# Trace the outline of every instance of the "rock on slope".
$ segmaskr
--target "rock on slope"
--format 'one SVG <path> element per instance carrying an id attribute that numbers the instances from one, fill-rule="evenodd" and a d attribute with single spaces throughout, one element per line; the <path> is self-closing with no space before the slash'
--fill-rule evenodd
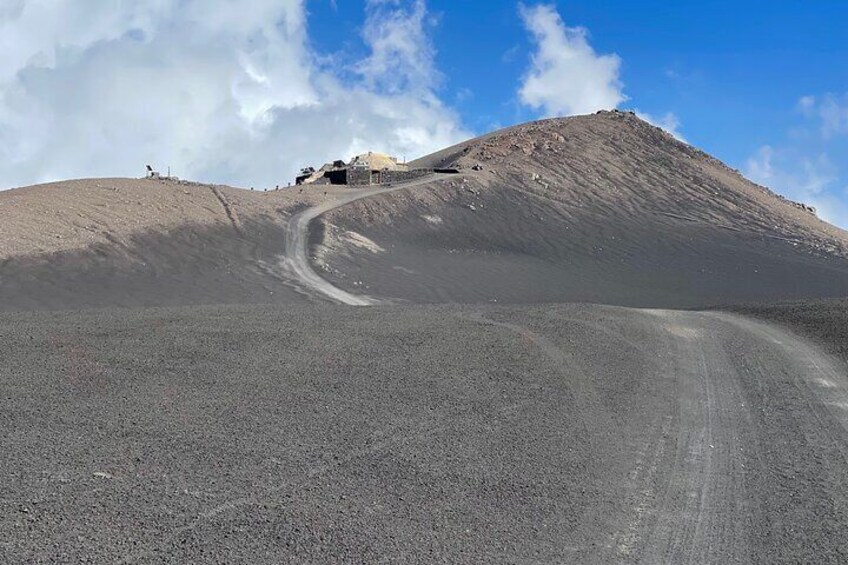
<path id="1" fill-rule="evenodd" d="M 417 302 L 466 301 L 530 302 L 545 301 L 588 301 L 633 306 L 690 307 L 756 300 L 847 295 L 848 291 L 848 233 L 819 220 L 811 211 L 747 180 L 712 157 L 625 112 L 601 112 L 595 115 L 540 121 L 496 132 L 418 160 L 418 166 L 463 168 L 463 175 L 408 192 L 400 191 L 364 200 L 334 211 L 325 218 L 325 233 L 355 234 L 374 245 L 329 245 L 319 250 L 327 277 L 346 290 L 366 289 L 372 295 Z"/>

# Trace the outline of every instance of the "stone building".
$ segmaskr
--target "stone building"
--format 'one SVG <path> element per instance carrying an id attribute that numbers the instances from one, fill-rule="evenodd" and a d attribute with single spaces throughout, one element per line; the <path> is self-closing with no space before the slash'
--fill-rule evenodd
<path id="1" fill-rule="evenodd" d="M 429 169 L 410 169 L 407 164 L 398 162 L 397 158 L 381 153 L 369 152 L 354 157 L 347 165 L 342 161 L 336 161 L 326 164 L 317 170 L 310 167 L 303 169 L 302 173 L 296 179 L 296 184 L 336 184 L 354 186 L 376 185 L 404 181 L 434 172 Z"/>

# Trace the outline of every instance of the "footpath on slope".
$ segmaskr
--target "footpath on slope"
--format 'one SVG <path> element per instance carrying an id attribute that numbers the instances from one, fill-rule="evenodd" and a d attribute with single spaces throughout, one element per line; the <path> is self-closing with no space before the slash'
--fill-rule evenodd
<path id="1" fill-rule="evenodd" d="M 356 295 L 340 289 L 318 275 L 311 266 L 309 254 L 309 225 L 315 219 L 329 211 L 368 197 L 411 188 L 430 183 L 436 180 L 450 175 L 435 173 L 434 174 L 407 182 L 378 188 L 354 190 L 338 199 L 308 208 L 291 217 L 287 223 L 285 236 L 286 246 L 282 264 L 283 271 L 295 280 L 303 292 L 316 293 L 339 303 L 357 306 L 379 305 L 381 300 L 365 295 Z"/>

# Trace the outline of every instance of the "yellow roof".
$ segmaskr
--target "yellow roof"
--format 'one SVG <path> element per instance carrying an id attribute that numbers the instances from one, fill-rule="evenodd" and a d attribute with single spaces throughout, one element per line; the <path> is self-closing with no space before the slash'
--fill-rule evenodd
<path id="1" fill-rule="evenodd" d="M 372 152 L 371 152 L 356 156 L 350 164 L 355 165 L 367 166 L 372 170 L 379 170 L 388 169 L 393 170 L 406 168 L 405 166 L 398 163 L 396 158 L 387 155 L 382 153 Z"/>

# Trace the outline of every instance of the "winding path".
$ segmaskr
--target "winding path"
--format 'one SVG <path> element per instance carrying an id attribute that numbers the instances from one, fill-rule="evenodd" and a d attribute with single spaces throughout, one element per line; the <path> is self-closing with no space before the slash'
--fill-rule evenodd
<path id="1" fill-rule="evenodd" d="M 315 272 L 310 263 L 308 249 L 308 238 L 310 222 L 325 213 L 364 198 L 414 187 L 430 183 L 439 178 L 450 175 L 435 173 L 425 177 L 387 187 L 357 190 L 353 190 L 341 198 L 306 209 L 291 217 L 287 224 L 285 236 L 285 255 L 282 261 L 283 268 L 287 275 L 296 281 L 302 290 L 323 296 L 339 303 L 356 306 L 365 306 L 381 304 L 381 300 L 365 295 L 355 295 L 333 285 Z"/>

